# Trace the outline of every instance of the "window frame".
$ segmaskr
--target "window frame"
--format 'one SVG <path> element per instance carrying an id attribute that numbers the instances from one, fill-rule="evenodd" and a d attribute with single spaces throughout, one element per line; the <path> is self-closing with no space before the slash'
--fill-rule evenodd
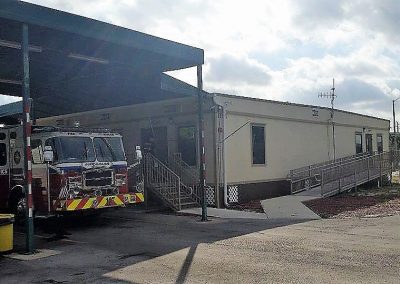
<path id="1" fill-rule="evenodd" d="M 9 160 L 8 153 L 9 155 L 8 150 L 7 143 L 3 142 L 0 142 L 0 145 L 4 145 L 4 149 L 5 153 L 4 151 L 5 157 L 4 155 L 5 161 L 5 163 L 0 164 L 0 167 L 7 167 Z"/>
<path id="2" fill-rule="evenodd" d="M 376 134 L 376 138 L 377 152 L 379 153 L 383 153 L 383 147 L 384 149 L 383 141 L 383 137 L 382 133 L 378 133 Z M 379 151 L 379 144 L 381 144 L 381 151 Z M 378 139 L 379 137 L 381 138 L 381 142 L 379 143 Z"/>
<path id="3" fill-rule="evenodd" d="M 177 143 L 176 148 L 178 152 L 182 155 L 181 157 L 182 161 L 183 161 L 191 167 L 196 167 L 198 166 L 199 156 L 198 158 L 199 153 L 198 148 L 198 129 L 196 124 L 184 124 L 182 125 L 177 125 L 176 130 Z M 194 160 L 194 164 L 192 165 L 186 161 L 184 160 L 180 147 L 180 129 L 183 128 L 194 128 L 194 143 L 195 147 Z"/>
<path id="4" fill-rule="evenodd" d="M 263 167 L 267 166 L 267 156 L 266 137 L 266 124 L 260 123 L 250 123 L 250 140 L 251 148 L 250 155 L 251 163 L 252 167 Z M 264 131 L 264 163 L 254 163 L 254 152 L 253 133 L 253 127 L 262 127 Z"/>
<path id="5" fill-rule="evenodd" d="M 355 154 L 358 155 L 356 154 L 360 154 L 364 153 L 363 142 L 363 137 L 362 132 L 357 132 L 359 131 L 355 132 L 355 137 L 354 135 L 355 143 Z M 357 136 L 358 134 L 361 138 L 361 152 L 357 152 Z"/>

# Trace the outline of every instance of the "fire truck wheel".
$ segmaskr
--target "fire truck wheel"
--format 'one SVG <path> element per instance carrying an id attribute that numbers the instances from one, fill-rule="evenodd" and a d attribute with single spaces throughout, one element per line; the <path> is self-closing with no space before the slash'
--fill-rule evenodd
<path id="1" fill-rule="evenodd" d="M 12 212 L 14 213 L 16 218 L 16 222 L 19 224 L 23 224 L 24 220 L 25 222 L 26 214 L 26 199 L 24 194 L 23 193 L 19 193 L 13 197 L 10 203 Z"/>

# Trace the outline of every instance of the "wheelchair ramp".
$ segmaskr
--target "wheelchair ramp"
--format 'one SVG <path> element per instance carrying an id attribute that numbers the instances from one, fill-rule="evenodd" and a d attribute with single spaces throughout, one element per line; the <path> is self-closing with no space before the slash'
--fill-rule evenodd
<path id="1" fill-rule="evenodd" d="M 398 168 L 399 162 L 399 155 L 397 150 L 393 152 L 386 152 L 373 154 L 365 153 L 361 155 L 344 157 L 335 161 L 330 161 L 301 168 L 290 171 L 289 176 L 291 184 L 291 193 L 300 196 L 317 196 L 326 197 L 335 195 L 344 191 L 347 191 L 358 186 L 379 178 L 391 173 L 394 169 Z"/>

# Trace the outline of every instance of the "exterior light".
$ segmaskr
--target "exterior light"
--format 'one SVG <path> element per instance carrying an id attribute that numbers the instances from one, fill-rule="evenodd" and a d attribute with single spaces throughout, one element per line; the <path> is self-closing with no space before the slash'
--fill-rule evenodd
<path id="1" fill-rule="evenodd" d="M 21 50 L 21 44 L 17 42 L 14 42 L 0 39 L 0 46 L 3 47 L 17 49 Z M 33 45 L 29 45 L 29 51 L 37 52 L 39 53 L 43 51 L 42 47 Z"/>
<path id="2" fill-rule="evenodd" d="M 71 53 L 67 56 L 70 58 L 71 58 L 84 61 L 96 63 L 103 64 L 109 64 L 109 61 L 105 59 L 88 56 L 79 54 Z"/>

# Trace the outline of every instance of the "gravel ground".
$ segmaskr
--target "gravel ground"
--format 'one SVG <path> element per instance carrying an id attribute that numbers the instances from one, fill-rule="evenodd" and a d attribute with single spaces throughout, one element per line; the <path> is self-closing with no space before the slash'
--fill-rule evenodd
<path id="1" fill-rule="evenodd" d="M 304 202 L 305 205 L 323 218 L 338 218 L 361 217 L 378 217 L 396 215 L 400 215 L 400 192 L 399 190 L 400 186 L 391 188 L 390 187 L 366 189 L 355 193 L 345 193 L 341 195 L 333 197 L 317 199 Z"/>

